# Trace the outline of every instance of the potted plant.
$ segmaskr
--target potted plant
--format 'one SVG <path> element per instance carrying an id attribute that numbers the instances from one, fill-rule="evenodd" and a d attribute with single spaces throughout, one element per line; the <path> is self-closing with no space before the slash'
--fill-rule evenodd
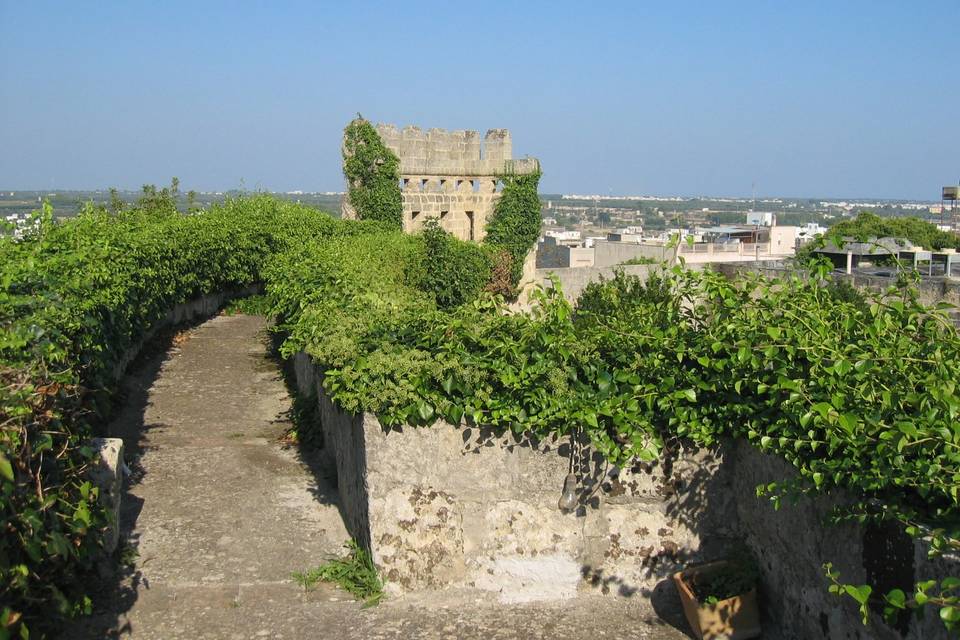
<path id="1" fill-rule="evenodd" d="M 756 562 L 749 553 L 740 553 L 726 559 L 688 568 L 674 574 L 673 578 L 680 596 L 685 615 L 696 636 L 702 640 L 739 640 L 758 637 L 761 632 L 755 587 L 760 573 Z"/>

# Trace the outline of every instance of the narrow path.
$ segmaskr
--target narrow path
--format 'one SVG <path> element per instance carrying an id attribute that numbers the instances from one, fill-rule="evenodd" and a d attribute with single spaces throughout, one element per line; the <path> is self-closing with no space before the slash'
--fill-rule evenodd
<path id="1" fill-rule="evenodd" d="M 127 400 L 110 432 L 124 439 L 132 473 L 122 509 L 121 528 L 127 540 L 125 568 L 101 587 L 94 616 L 66 632 L 67 638 L 203 639 L 292 638 L 597 638 L 648 638 L 664 640 L 688 637 L 658 620 L 646 601 L 629 601 L 611 597 L 585 596 L 569 602 L 508 606 L 498 604 L 492 595 L 473 591 L 451 591 L 400 598 L 364 611 L 344 593 L 326 585 L 307 593 L 290 578 L 292 572 L 314 566 L 340 551 L 348 536 L 340 517 L 335 490 L 296 451 L 279 445 L 291 401 L 276 365 L 267 356 L 264 319 L 250 316 L 219 316 L 179 336 L 168 352 L 137 362 L 127 381 Z"/>

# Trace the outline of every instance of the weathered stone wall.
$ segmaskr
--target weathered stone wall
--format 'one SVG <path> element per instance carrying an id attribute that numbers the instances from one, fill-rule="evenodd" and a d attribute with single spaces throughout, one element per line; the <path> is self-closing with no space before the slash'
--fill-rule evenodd
<path id="1" fill-rule="evenodd" d="M 328 460 L 335 465 L 345 519 L 351 535 L 369 546 L 380 569 L 394 591 L 469 586 L 492 591 L 505 601 L 572 597 L 578 589 L 596 588 L 625 595 L 654 591 L 674 571 L 690 560 L 703 559 L 734 531 L 725 474 L 721 473 L 722 456 L 706 451 L 684 451 L 672 464 L 622 470 L 610 467 L 578 442 L 573 449 L 582 503 L 575 514 L 562 514 L 556 505 L 571 462 L 570 438 L 527 439 L 474 427 L 455 427 L 442 422 L 430 427 L 385 431 L 373 415 L 349 416 L 330 403 L 306 354 L 299 354 L 294 364 L 301 393 L 317 393 Z"/>
<path id="2" fill-rule="evenodd" d="M 897 578 L 906 589 L 917 579 L 959 574 L 958 559 L 927 561 L 923 545 L 901 537 L 897 530 L 879 531 L 853 525 L 838 527 L 824 524 L 830 509 L 845 498 L 841 495 L 784 503 L 778 511 L 754 494 L 758 485 L 791 477 L 795 472 L 789 464 L 743 443 L 727 443 L 715 450 L 677 450 L 655 464 L 612 469 L 580 442 L 573 446 L 580 504 L 575 514 L 563 515 L 556 505 L 570 464 L 570 438 L 528 439 L 480 428 L 439 423 L 431 427 L 384 430 L 373 415 L 351 416 L 340 411 L 323 392 L 315 367 L 300 353 L 295 363 L 301 393 L 317 393 L 328 459 L 336 469 L 343 510 L 351 534 L 371 549 L 376 563 L 394 592 L 467 586 L 493 591 L 504 601 L 565 598 L 587 588 L 627 596 L 639 593 L 666 610 L 675 607 L 677 596 L 668 575 L 686 564 L 721 557 L 735 540 L 744 540 L 758 557 L 762 570 L 761 596 L 766 638 L 933 639 L 948 637 L 936 616 L 906 622 L 904 636 L 874 615 L 869 627 L 863 627 L 853 600 L 830 595 L 822 564 L 832 561 L 847 582 L 883 584 Z"/>
<path id="3" fill-rule="evenodd" d="M 107 556 L 115 551 L 119 542 L 120 528 L 120 509 L 123 490 L 124 445 L 122 439 L 97 437 L 90 440 L 87 444 L 94 450 L 96 462 L 89 467 L 88 476 L 93 485 L 99 489 L 98 502 L 111 515 L 107 528 L 102 538 L 103 554 Z"/>
<path id="4" fill-rule="evenodd" d="M 619 265 L 633 258 L 649 258 L 659 262 L 672 260 L 675 249 L 664 245 L 637 244 L 622 242 L 612 242 L 605 240 L 597 240 L 594 245 L 595 253 L 594 263 L 596 267 L 607 267 Z"/>
<path id="5" fill-rule="evenodd" d="M 650 271 L 660 269 L 659 265 L 627 265 L 619 267 L 600 267 L 536 268 L 535 282 L 548 289 L 553 286 L 551 276 L 558 279 L 565 298 L 574 304 L 588 284 L 604 279 L 612 279 L 618 269 L 627 274 L 637 276 L 645 280 Z"/>
<path id="6" fill-rule="evenodd" d="M 927 545 L 912 540 L 896 525 L 882 528 L 848 524 L 840 526 L 824 524 L 832 509 L 849 499 L 843 494 L 801 499 L 795 504 L 784 500 L 779 510 L 769 501 L 755 498 L 755 488 L 760 485 L 795 477 L 797 472 L 789 463 L 775 456 L 759 452 L 747 443 L 740 442 L 728 447 L 729 463 L 735 467 L 731 477 L 740 534 L 758 557 L 762 572 L 761 592 L 765 611 L 765 636 L 801 640 L 809 638 L 899 640 L 948 638 L 935 610 L 921 620 L 906 618 L 900 631 L 884 623 L 881 615 L 874 613 L 868 628 L 862 625 L 854 601 L 849 597 L 840 598 L 828 592 L 822 564 L 831 561 L 845 583 L 887 585 L 882 591 L 898 587 L 908 592 L 916 581 L 960 574 L 960 558 L 944 558 L 931 561 L 926 557 Z"/>
<path id="7" fill-rule="evenodd" d="M 462 240 L 480 241 L 484 238 L 487 222 L 499 197 L 497 176 L 506 173 L 529 173 L 539 170 L 538 160 L 531 158 L 513 160 L 511 134 L 505 129 L 492 129 L 487 132 L 482 142 L 477 131 L 451 131 L 435 128 L 424 131 L 418 127 L 408 126 L 401 129 L 389 124 L 379 124 L 376 128 L 383 142 L 399 157 L 403 203 L 403 227 L 406 232 L 411 233 L 421 229 L 426 219 L 433 217 L 439 219 L 443 228 Z"/>
<path id="8" fill-rule="evenodd" d="M 352 415 L 343 411 L 329 399 L 322 387 L 322 374 L 305 353 L 301 352 L 294 356 L 294 371 L 298 393 L 303 397 L 313 397 L 317 399 L 324 446 L 320 464 L 333 471 L 332 478 L 337 486 L 341 503 L 341 510 L 347 529 L 353 538 L 366 548 L 371 548 L 369 505 L 369 496 L 366 483 L 367 473 L 366 443 L 365 438 L 368 430 L 364 424 L 372 417 L 367 415 Z"/>

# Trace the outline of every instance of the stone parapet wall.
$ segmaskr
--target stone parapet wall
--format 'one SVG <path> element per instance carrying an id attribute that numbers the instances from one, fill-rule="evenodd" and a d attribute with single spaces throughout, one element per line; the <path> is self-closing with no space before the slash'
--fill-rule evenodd
<path id="1" fill-rule="evenodd" d="M 732 533 L 732 524 L 698 515 L 710 503 L 710 513 L 729 513 L 729 494 L 719 469 L 723 457 L 704 451 L 686 451 L 667 469 L 662 465 L 623 470 L 610 467 L 578 442 L 573 448 L 582 501 L 575 514 L 562 514 L 557 504 L 570 463 L 570 438 L 529 439 L 478 427 L 455 427 L 443 422 L 427 427 L 385 431 L 373 415 L 352 416 L 342 412 L 325 396 L 319 375 L 305 354 L 296 355 L 295 368 L 301 393 L 317 393 L 327 460 L 335 466 L 345 519 L 351 535 L 369 546 L 378 567 L 394 592 L 462 586 L 495 591 L 504 602 L 573 597 L 579 589 L 597 588 L 626 595 L 652 591 L 672 573 L 689 560 L 701 559 L 710 542 L 700 539 L 705 529 L 717 541 Z M 675 490 L 677 484 L 696 487 L 696 500 Z"/>
<path id="2" fill-rule="evenodd" d="M 462 240 L 482 241 L 485 235 L 487 223 L 499 198 L 498 176 L 511 173 L 520 174 L 532 173 L 539 170 L 539 163 L 535 158 L 513 159 L 510 133 L 505 129 L 490 129 L 481 141 L 478 131 L 451 131 L 435 128 L 425 131 L 413 125 L 401 128 L 388 124 L 379 124 L 375 126 L 383 142 L 399 158 L 403 207 L 403 229 L 408 233 L 419 231 L 428 218 L 437 218 L 444 229 Z M 349 198 L 344 198 L 343 217 L 350 217 Z"/>
<path id="3" fill-rule="evenodd" d="M 545 288 L 553 287 L 553 277 L 558 280 L 565 298 L 571 303 L 575 303 L 583 291 L 590 283 L 613 278 L 618 270 L 628 275 L 635 276 L 645 280 L 652 271 L 663 269 L 660 265 L 621 265 L 623 266 L 593 267 L 545 268 L 537 268 L 535 274 L 536 282 Z"/>
<path id="4" fill-rule="evenodd" d="M 336 472 L 344 516 L 350 533 L 369 548 L 391 592 L 470 587 L 491 591 L 506 602 L 573 597 L 580 590 L 651 597 L 656 608 L 675 608 L 677 596 L 669 576 L 684 565 L 722 557 L 735 541 L 745 541 L 761 562 L 761 596 L 766 638 L 904 639 L 908 640 L 948 638 L 936 615 L 907 622 L 902 635 L 874 614 L 869 627 L 863 627 L 853 600 L 830 595 L 822 564 L 832 561 L 846 582 L 884 584 L 897 578 L 907 590 L 914 580 L 959 575 L 960 563 L 956 558 L 927 561 L 925 547 L 892 528 L 884 530 L 856 525 L 828 526 L 824 520 L 832 508 L 846 499 L 843 494 L 784 503 L 779 510 L 756 496 L 756 486 L 796 475 L 791 465 L 741 442 L 729 442 L 713 450 L 677 449 L 656 463 L 620 469 L 609 466 L 583 443 L 572 444 L 580 505 L 574 514 L 560 513 L 557 503 L 570 463 L 571 438 L 532 439 L 472 426 L 454 426 L 441 422 L 430 427 L 384 430 L 374 415 L 346 415 L 324 394 L 318 369 L 301 353 L 295 367 L 301 394 L 317 394 L 327 461 Z"/>
<path id="5" fill-rule="evenodd" d="M 492 129 L 487 131 L 481 143 L 479 132 L 471 130 L 448 131 L 440 128 L 432 128 L 426 131 L 414 126 L 407 126 L 400 129 L 390 124 L 379 124 L 375 127 L 385 145 L 401 159 L 401 171 L 403 175 L 472 177 L 477 176 L 492 176 L 511 172 L 524 173 L 537 169 L 536 159 L 513 160 L 512 143 L 510 132 L 505 129 Z"/>
<path id="6" fill-rule="evenodd" d="M 848 597 L 840 598 L 828 592 L 823 565 L 830 561 L 845 583 L 878 585 L 880 593 L 898 586 L 909 594 L 915 581 L 960 575 L 960 558 L 953 557 L 931 560 L 927 558 L 927 544 L 910 539 L 900 526 L 831 525 L 825 523 L 833 508 L 851 501 L 848 495 L 838 492 L 813 499 L 803 498 L 794 503 L 785 499 L 779 509 L 775 509 L 771 501 L 754 497 L 757 486 L 796 477 L 797 473 L 789 463 L 773 455 L 761 453 L 744 441 L 730 445 L 729 463 L 735 466 L 730 476 L 739 533 L 757 556 L 761 567 L 761 596 L 771 637 L 802 640 L 809 638 L 899 640 L 944 639 L 948 636 L 935 610 L 930 610 L 922 620 L 906 618 L 900 631 L 884 623 L 880 614 L 874 613 L 867 628 L 861 624 L 855 603 Z"/>

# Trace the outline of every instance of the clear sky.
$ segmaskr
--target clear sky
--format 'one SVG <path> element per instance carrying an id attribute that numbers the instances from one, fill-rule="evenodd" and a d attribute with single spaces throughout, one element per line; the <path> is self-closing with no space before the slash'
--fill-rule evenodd
<path id="1" fill-rule="evenodd" d="M 516 156 L 537 155 L 545 168 L 541 191 L 613 194 L 750 195 L 754 183 L 758 195 L 939 199 L 939 186 L 960 180 L 960 1 L 596 2 L 513 2 L 437 3 L 143 1 L 59 2 L 0 0 L 0 188 L 133 188 L 179 176 L 184 189 L 342 190 L 339 148 L 342 127 L 358 112 L 375 121 L 457 129 L 510 128 Z"/>

